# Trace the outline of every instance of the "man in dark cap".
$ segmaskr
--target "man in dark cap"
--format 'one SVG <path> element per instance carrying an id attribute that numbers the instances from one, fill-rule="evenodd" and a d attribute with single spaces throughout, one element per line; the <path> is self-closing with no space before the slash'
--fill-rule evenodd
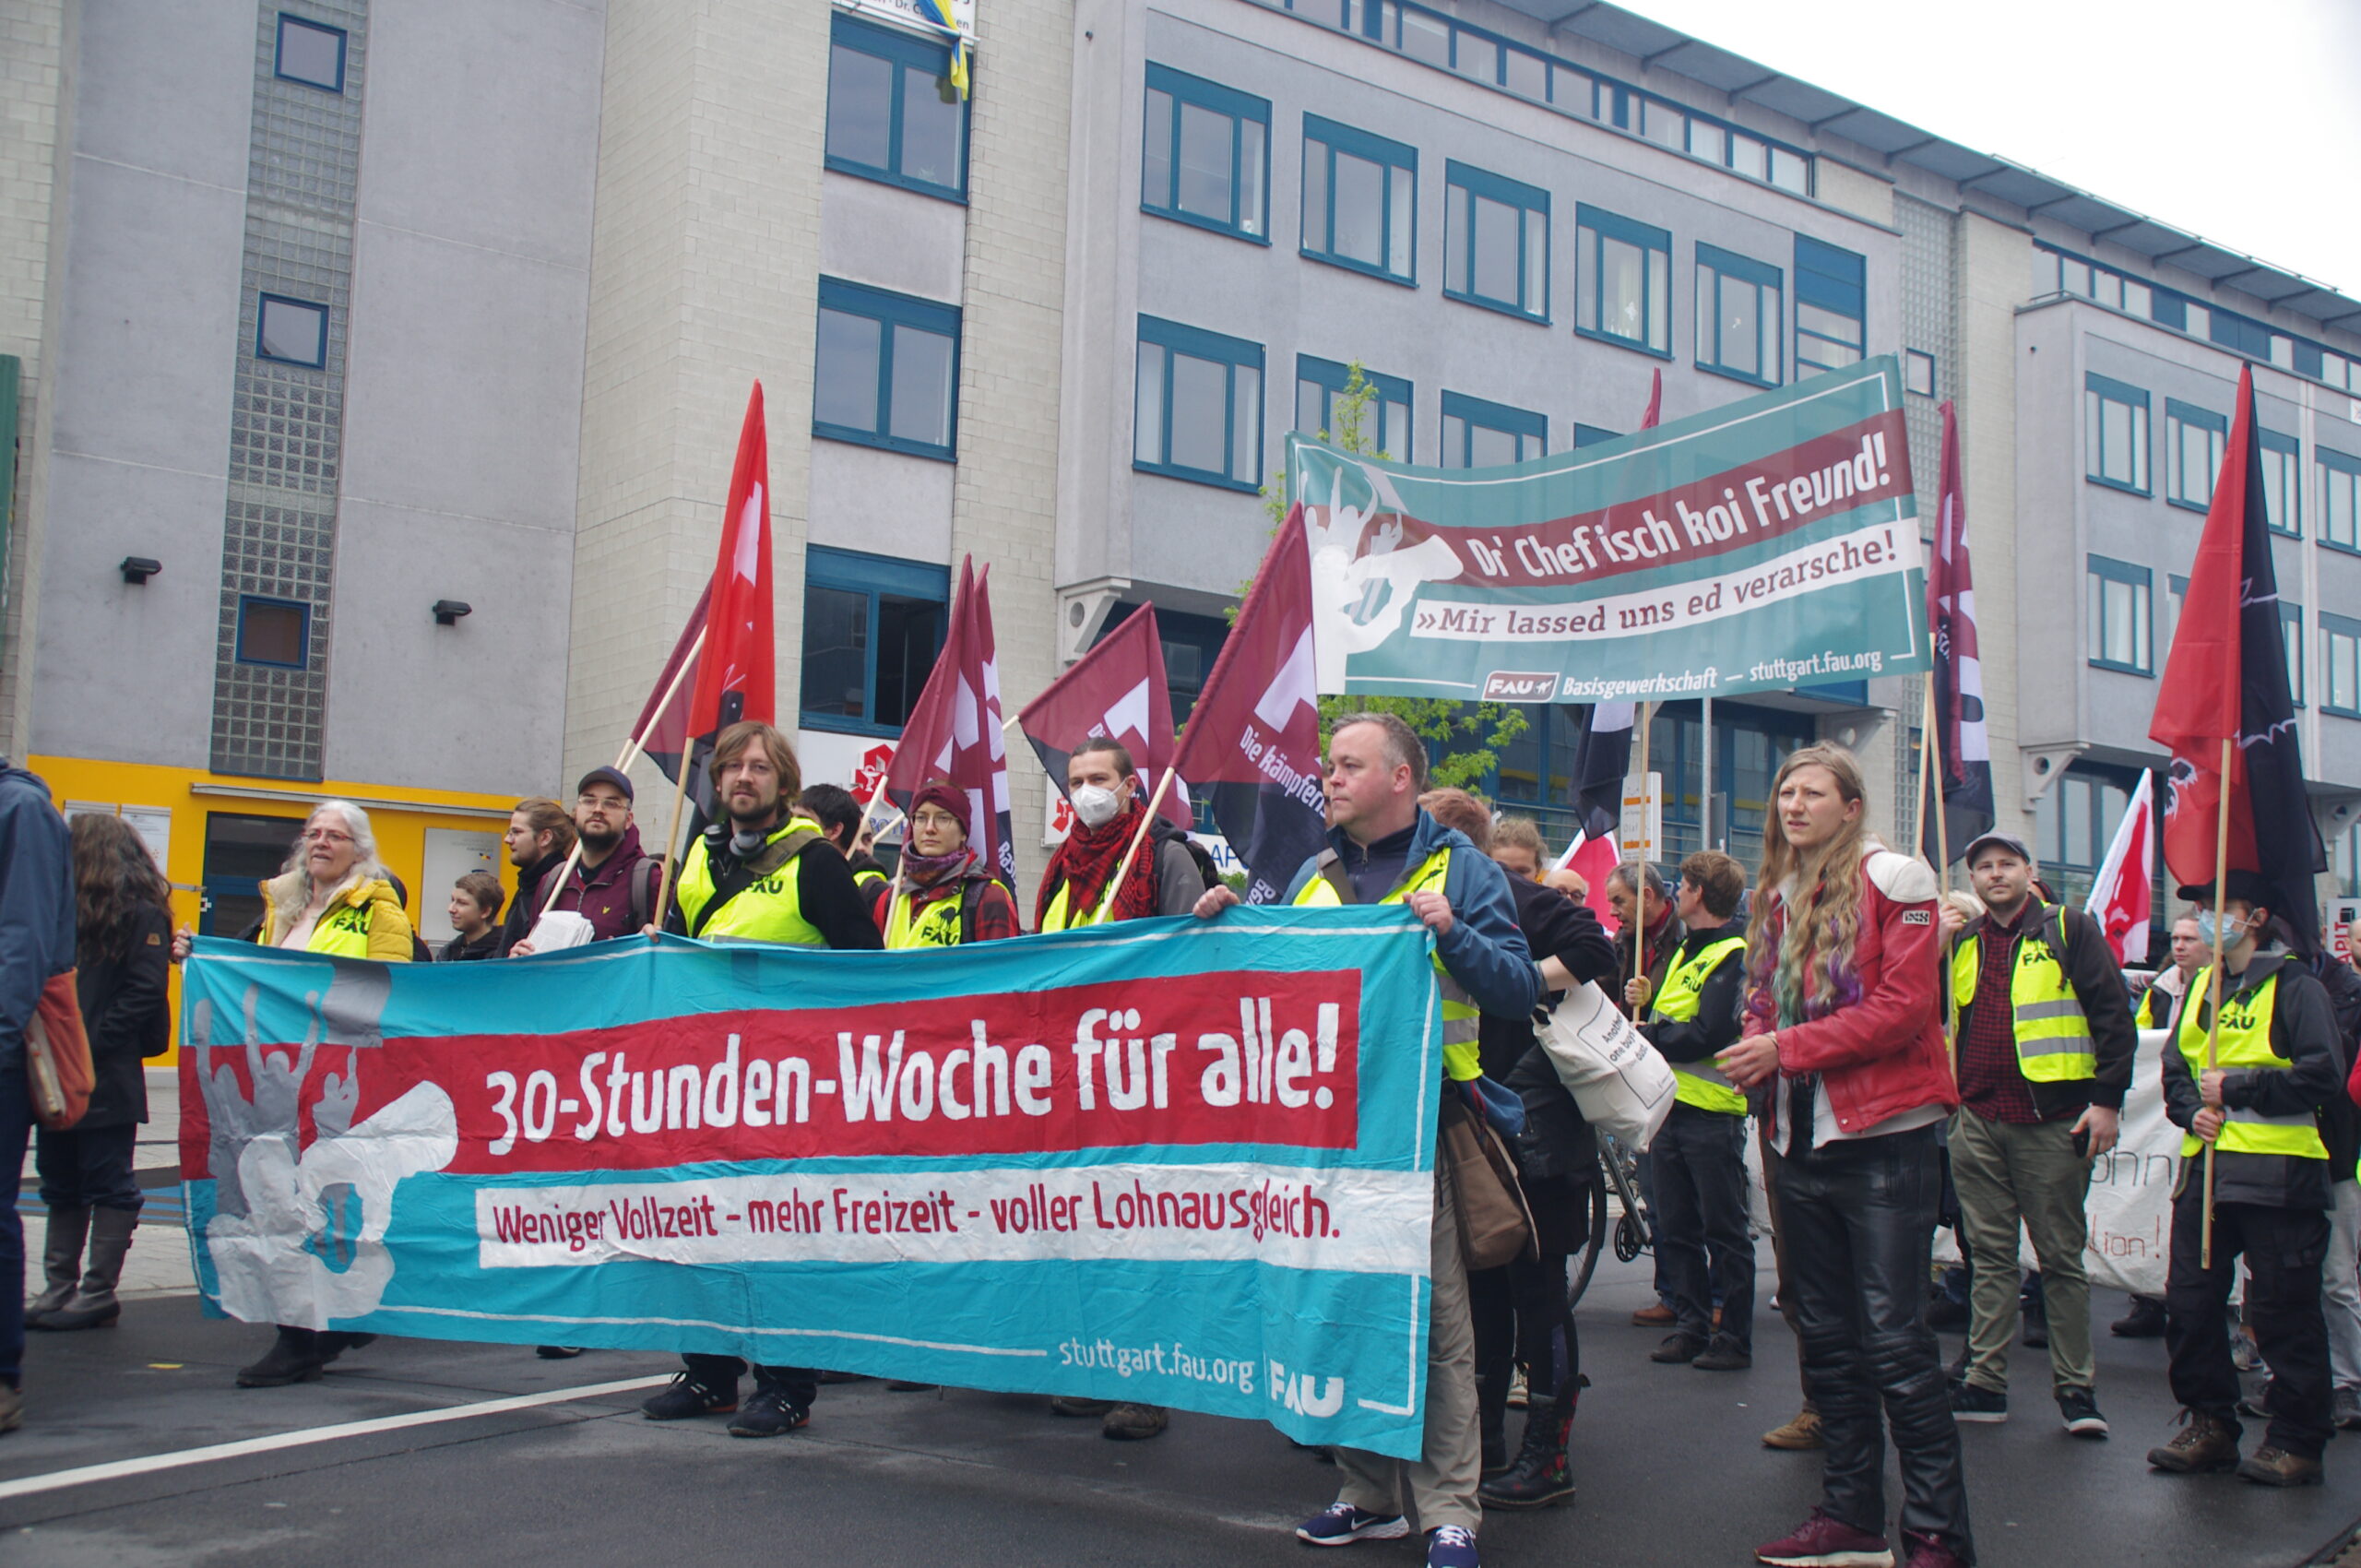
<path id="1" fill-rule="evenodd" d="M 2332 1172 L 2319 1114 L 2343 1088 L 2333 1016 L 2327 992 L 2301 961 L 2273 944 L 2270 887 L 2252 873 L 2232 872 L 2223 888 L 2218 1042 L 2207 1065 L 2216 980 L 2210 966 L 2194 977 L 2176 1014 L 2163 1060 L 2167 1117 L 2188 1131 L 2174 1203 L 2166 1303 L 2170 1387 L 2188 1413 L 2181 1433 L 2147 1455 L 2152 1466 L 2176 1474 L 2233 1469 L 2249 1481 L 2281 1487 L 2320 1484 L 2322 1450 L 2332 1431 L 2329 1342 L 2322 1311 L 2320 1264 L 2329 1243 Z M 2236 1263 L 2243 1253 L 2249 1274 L 2246 1310 L 2272 1373 L 2265 1444 L 2240 1462 L 2237 1380 L 2228 1342 L 2226 1303 Z M 2216 941 L 2213 885 L 2179 889 L 2198 908 L 2209 957 Z M 2211 1266 L 2201 1261 L 2205 1236 L 2203 1150 L 2214 1146 Z"/>
<path id="2" fill-rule="evenodd" d="M 658 866 L 643 849 L 633 816 L 634 788 L 628 776 L 612 766 L 600 766 L 583 776 L 572 815 L 580 844 L 580 856 L 558 889 L 554 910 L 580 913 L 592 925 L 592 940 L 604 941 L 637 932 L 654 919 Z M 530 944 L 518 944 L 511 954 L 528 954 Z"/>

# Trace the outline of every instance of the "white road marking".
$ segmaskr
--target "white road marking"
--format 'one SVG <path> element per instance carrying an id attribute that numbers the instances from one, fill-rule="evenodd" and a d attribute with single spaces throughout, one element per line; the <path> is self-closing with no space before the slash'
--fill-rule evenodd
<path id="1" fill-rule="evenodd" d="M 381 1433 L 640 1390 L 670 1382 L 670 1373 L 615 1381 L 309 1429 L 79 1467 L 0 1482 L 0 1500 L 217 1461 L 305 1446 L 340 1439 Z"/>

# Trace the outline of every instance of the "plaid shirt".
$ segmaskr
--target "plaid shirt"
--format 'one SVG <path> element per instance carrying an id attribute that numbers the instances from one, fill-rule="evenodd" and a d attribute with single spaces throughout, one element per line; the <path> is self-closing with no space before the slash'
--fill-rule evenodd
<path id="1" fill-rule="evenodd" d="M 1012 938 L 1022 933 L 1014 900 L 1005 888 L 995 882 L 989 884 L 972 911 L 972 930 L 965 939 L 970 942 L 982 942 Z M 913 921 L 940 901 L 958 897 L 967 877 L 947 876 L 931 887 L 915 889 L 906 885 L 903 891 L 911 896 Z M 886 927 L 889 909 L 890 883 L 879 894 L 872 913 L 882 933 Z"/>
<path id="2" fill-rule="evenodd" d="M 2022 1125 L 2036 1124 L 2043 1121 L 2019 1063 L 2013 1030 L 2013 1009 L 2011 998 L 2011 973 L 2023 921 L 2041 910 L 2040 899 L 2028 896 L 2010 923 L 1987 915 L 1979 943 L 1980 970 L 1975 992 L 1958 1046 L 1957 1078 L 1964 1106 L 1986 1121 Z"/>

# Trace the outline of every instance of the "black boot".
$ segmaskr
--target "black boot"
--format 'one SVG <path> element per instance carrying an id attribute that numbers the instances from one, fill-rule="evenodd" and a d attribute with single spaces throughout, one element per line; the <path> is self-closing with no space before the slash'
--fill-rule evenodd
<path id="1" fill-rule="evenodd" d="M 65 1305 L 72 1298 L 80 1278 L 83 1252 L 93 1211 L 87 1206 L 57 1206 L 48 1211 L 43 1259 L 46 1276 L 46 1289 L 25 1304 L 25 1325 L 32 1329 L 45 1328 L 44 1315 Z"/>
<path id="2" fill-rule="evenodd" d="M 137 1211 L 102 1206 L 91 1212 L 87 1268 L 76 1292 L 62 1305 L 45 1313 L 41 1327 L 56 1332 L 113 1325 L 122 1314 L 115 1290 L 137 1221 Z"/>
<path id="3" fill-rule="evenodd" d="M 2132 1296 L 2130 1314 L 2110 1324 L 2111 1336 L 2130 1338 L 2161 1338 L 2165 1335 L 2166 1314 L 2164 1301 L 2158 1297 Z"/>
<path id="4" fill-rule="evenodd" d="M 314 1330 L 279 1325 L 277 1338 L 263 1359 L 239 1371 L 236 1381 L 239 1387 L 273 1387 L 319 1379 L 325 1364 L 318 1343 L 320 1336 Z"/>
<path id="5" fill-rule="evenodd" d="M 1484 1506 L 1512 1509 L 1544 1507 L 1573 1497 L 1574 1491 L 1566 1450 L 1577 1398 L 1577 1390 L 1570 1387 L 1558 1399 L 1529 1410 L 1522 1449 L 1507 1473 L 1482 1483 L 1477 1493 Z"/>

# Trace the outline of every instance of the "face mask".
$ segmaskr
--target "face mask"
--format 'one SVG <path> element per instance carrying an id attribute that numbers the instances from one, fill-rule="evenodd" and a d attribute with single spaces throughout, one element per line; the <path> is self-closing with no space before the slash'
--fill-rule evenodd
<path id="1" fill-rule="evenodd" d="M 1095 785 L 1086 785 L 1072 790 L 1070 801 L 1077 817 L 1086 828 L 1095 829 L 1112 820 L 1120 810 L 1121 802 L 1116 792 Z"/>
<path id="2" fill-rule="evenodd" d="M 2221 944 L 2225 951 L 2236 945 L 2247 931 L 2247 922 L 2239 917 L 2228 916 L 2221 929 Z M 2216 940 L 2214 911 L 2203 909 L 2197 914 L 2201 941 L 2208 951 L 2208 958 Z"/>

